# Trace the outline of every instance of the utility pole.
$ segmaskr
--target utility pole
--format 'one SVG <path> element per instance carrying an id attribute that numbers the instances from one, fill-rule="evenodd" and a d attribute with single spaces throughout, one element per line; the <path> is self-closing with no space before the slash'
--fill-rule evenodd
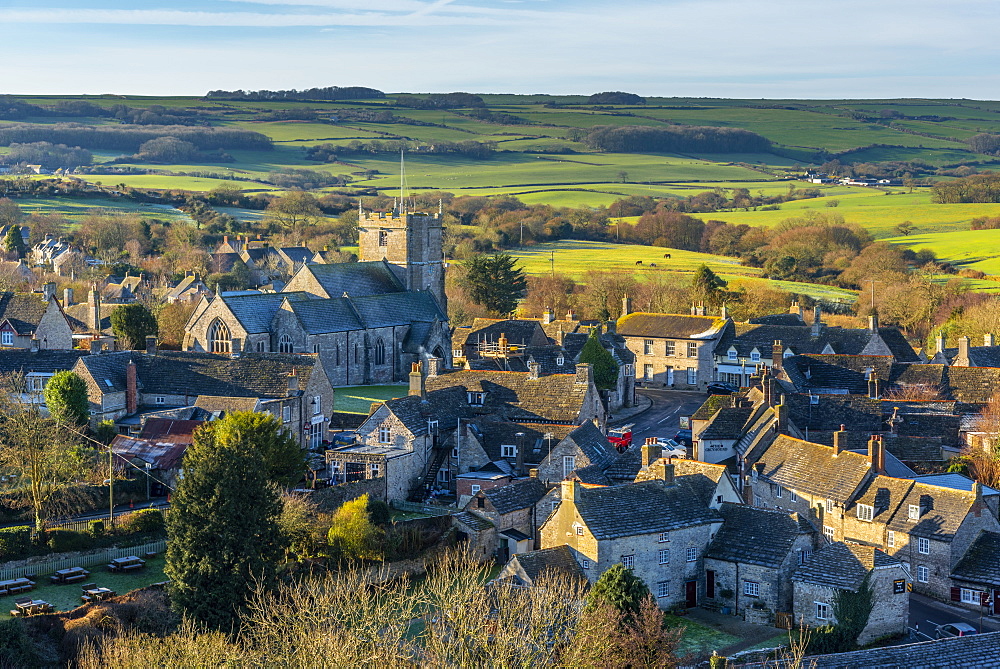
<path id="1" fill-rule="evenodd" d="M 520 233 L 519 246 L 523 248 L 523 232 L 524 224 L 522 220 L 519 225 L 520 229 Z"/>
<path id="2" fill-rule="evenodd" d="M 113 530 L 114 524 L 114 506 L 113 483 L 114 482 L 113 475 L 113 450 L 111 444 L 108 445 L 109 459 L 109 530 Z"/>
<path id="3" fill-rule="evenodd" d="M 550 271 L 551 277 L 555 278 L 554 277 L 554 251 L 550 251 Z"/>

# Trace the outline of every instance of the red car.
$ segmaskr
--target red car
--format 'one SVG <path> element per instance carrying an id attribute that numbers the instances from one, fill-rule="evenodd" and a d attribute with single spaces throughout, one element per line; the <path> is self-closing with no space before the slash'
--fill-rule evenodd
<path id="1" fill-rule="evenodd" d="M 631 446 L 632 442 L 632 429 L 635 424 L 630 424 L 614 428 L 608 431 L 607 440 L 614 445 L 618 452 L 623 452 Z"/>

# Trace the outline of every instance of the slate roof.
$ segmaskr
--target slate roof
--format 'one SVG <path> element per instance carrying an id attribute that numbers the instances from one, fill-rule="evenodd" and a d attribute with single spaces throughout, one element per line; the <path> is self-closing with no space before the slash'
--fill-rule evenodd
<path id="1" fill-rule="evenodd" d="M 884 389 L 891 375 L 893 362 L 892 356 L 830 355 L 797 355 L 785 359 L 782 366 L 790 380 L 803 391 L 810 389 L 842 389 L 853 394 L 868 394 L 867 370 L 871 369 L 877 376 Z"/>
<path id="2" fill-rule="evenodd" d="M 86 371 L 94 380 L 103 393 L 124 391 L 126 387 L 126 367 L 129 360 L 135 361 L 140 391 L 145 394 L 188 395 L 192 398 L 201 395 L 233 397 L 280 398 L 288 394 L 288 375 L 294 369 L 299 376 L 299 389 L 305 388 L 316 360 L 312 357 L 277 354 L 247 353 L 236 359 L 207 353 L 163 351 L 151 356 L 137 350 L 114 353 L 84 356 L 80 359 L 74 371 Z"/>
<path id="3" fill-rule="evenodd" d="M 898 363 L 917 363 L 921 361 L 920 358 L 898 328 L 886 327 L 877 328 L 879 337 Z"/>
<path id="4" fill-rule="evenodd" d="M 1000 533 L 985 531 L 981 531 L 962 557 L 952 570 L 951 577 L 982 585 L 988 585 L 1000 590 Z"/>
<path id="5" fill-rule="evenodd" d="M 740 504 L 724 502 L 719 510 L 723 518 L 723 525 L 716 534 L 706 553 L 706 557 L 773 568 L 779 568 L 788 557 L 797 538 L 804 534 L 814 534 L 816 530 L 807 520 L 795 513 L 762 509 Z"/>
<path id="6" fill-rule="evenodd" d="M 586 574 L 574 557 L 571 549 L 566 544 L 554 547 L 516 554 L 510 559 L 520 569 L 516 580 L 523 581 L 522 575 L 528 580 L 522 584 L 530 586 L 534 585 L 542 574 L 549 571 L 583 580 L 587 580 Z"/>
<path id="7" fill-rule="evenodd" d="M 524 319 L 496 319 L 476 318 L 462 340 L 456 338 L 454 342 L 456 349 L 461 345 L 477 345 L 480 340 L 494 342 L 498 341 L 502 333 L 512 345 L 544 345 L 549 343 L 540 322 L 536 320 Z"/>
<path id="8" fill-rule="evenodd" d="M 674 469 L 674 479 L 678 484 L 688 489 L 690 495 L 707 507 L 714 501 L 714 496 L 720 480 L 726 471 L 725 465 L 716 465 L 683 459 L 673 459 Z M 651 464 L 648 468 L 637 473 L 634 480 L 635 483 L 654 480 L 665 480 L 665 466 L 670 458 L 661 458 Z"/>
<path id="9" fill-rule="evenodd" d="M 249 334 L 269 333 L 271 322 L 274 315 L 285 299 L 294 300 L 306 300 L 309 296 L 305 293 L 299 291 L 294 293 L 258 293 L 231 295 L 222 294 L 214 299 L 221 299 Z"/>
<path id="10" fill-rule="evenodd" d="M 361 322 L 370 328 L 404 325 L 417 321 L 424 322 L 447 321 L 447 316 L 443 313 L 430 293 L 426 291 L 412 291 L 362 296 L 351 295 L 350 301 L 360 317 Z M 337 265 L 317 265 L 313 267 L 334 267 Z"/>
<path id="11" fill-rule="evenodd" d="M 629 485 L 593 488 L 580 487 L 580 497 L 575 506 L 591 533 L 599 540 L 657 533 L 687 527 L 702 525 L 721 521 L 721 515 L 703 503 L 693 492 L 692 487 L 680 479 L 676 479 L 676 485 L 668 486 L 662 481 L 647 481 Z"/>
<path id="12" fill-rule="evenodd" d="M 359 297 L 389 293 L 404 292 L 405 288 L 385 261 L 368 261 L 366 262 L 305 265 L 298 271 L 310 273 L 330 297 L 342 296 L 346 292 L 353 297 Z"/>
<path id="13" fill-rule="evenodd" d="M 754 407 L 724 407 L 719 409 L 699 436 L 699 440 L 734 440 L 740 437 L 748 421 L 754 412 Z"/>
<path id="14" fill-rule="evenodd" d="M 971 479 L 959 473 L 936 473 L 934 474 L 926 474 L 915 477 L 916 481 L 934 486 L 954 489 L 968 492 L 972 491 L 974 481 Z M 985 485 L 981 485 L 982 495 L 999 495 L 1000 491 Z"/>
<path id="15" fill-rule="evenodd" d="M 299 247 L 281 247 L 278 251 L 294 263 L 299 264 L 304 264 L 312 258 L 313 254 L 314 253 L 306 247 L 297 246 Z"/>
<path id="16" fill-rule="evenodd" d="M 217 252 L 212 254 L 212 266 L 213 270 L 222 273 L 228 273 L 238 264 L 246 265 L 238 253 L 224 252 Z"/>
<path id="17" fill-rule="evenodd" d="M 889 522 L 888 529 L 943 541 L 950 542 L 967 516 L 972 510 L 975 500 L 974 493 L 931 485 L 921 482 L 915 482 Z M 914 521 L 908 518 L 908 508 L 911 504 L 922 508 L 920 518 Z"/>
<path id="18" fill-rule="evenodd" d="M 0 353 L 0 373 L 25 373 L 35 372 L 46 373 L 70 370 L 80 358 L 88 355 L 89 351 L 77 350 L 53 350 L 49 349 L 33 352 L 23 349 L 8 349 Z"/>
<path id="19" fill-rule="evenodd" d="M 49 304 L 40 293 L 32 293 L 0 292 L 0 323 L 8 320 L 18 335 L 23 336 L 31 335 L 36 329 Z"/>
<path id="20" fill-rule="evenodd" d="M 661 337 L 695 339 L 709 339 L 717 337 L 728 321 L 719 317 L 645 313 L 636 312 L 624 316 L 617 321 L 616 331 L 619 335 L 629 337 Z"/>
<path id="21" fill-rule="evenodd" d="M 567 442 L 575 444 L 586 457 L 594 464 L 605 465 L 617 458 L 618 452 L 610 443 L 602 432 L 590 421 L 586 421 L 567 435 L 560 443 Z"/>
<path id="22" fill-rule="evenodd" d="M 790 326 L 802 326 L 806 323 L 798 313 L 781 313 L 762 316 L 757 318 L 749 319 L 748 323 L 755 325 L 772 325 L 789 327 Z"/>
<path id="23" fill-rule="evenodd" d="M 856 515 L 856 508 L 858 504 L 865 504 L 873 507 L 873 522 L 886 523 L 894 515 L 909 493 L 913 485 L 913 480 L 896 478 L 878 474 L 863 486 L 856 497 L 846 509 L 847 514 Z"/>
<path id="24" fill-rule="evenodd" d="M 607 486 L 615 484 L 612 480 L 606 476 L 600 465 L 593 464 L 585 467 L 578 468 L 573 471 L 568 478 L 578 480 L 582 483 Z"/>
<path id="25" fill-rule="evenodd" d="M 491 417 L 481 420 L 475 420 L 471 423 L 472 429 L 478 431 L 478 436 L 487 455 L 492 460 L 501 460 L 502 445 L 517 445 L 519 440 L 517 433 L 525 434 L 520 439 L 526 450 L 524 457 L 525 463 L 540 463 L 557 444 L 577 427 L 573 425 L 525 424 L 504 421 Z M 546 434 L 552 435 L 551 441 L 544 438 Z"/>
<path id="26" fill-rule="evenodd" d="M 295 301 L 289 302 L 289 307 L 298 319 L 307 334 L 318 334 L 358 330 L 363 329 L 357 313 L 353 310 L 348 299 L 339 297 L 328 299 L 318 299 Z"/>
<path id="27" fill-rule="evenodd" d="M 494 527 L 493 523 L 487 519 L 468 511 L 463 511 L 453 515 L 453 518 L 475 531 L 482 531 L 490 529 Z"/>
<path id="28" fill-rule="evenodd" d="M 866 574 L 876 567 L 886 567 L 901 564 L 899 560 L 874 547 L 836 542 L 824 546 L 814 553 L 793 572 L 792 581 L 810 583 L 840 589 L 856 591 L 861 584 Z"/>
<path id="29" fill-rule="evenodd" d="M 518 480 L 503 486 L 499 486 L 477 493 L 487 498 L 498 513 L 505 515 L 523 509 L 531 507 L 543 498 L 548 491 L 546 484 L 537 478 L 531 477 Z"/>
<path id="30" fill-rule="evenodd" d="M 898 646 L 882 647 L 843 653 L 807 657 L 808 666 L 821 669 L 966 669 L 973 667 L 980 669 L 997 669 L 1000 665 L 1000 631 L 966 637 L 957 637 Z"/>
<path id="31" fill-rule="evenodd" d="M 710 395 L 700 407 L 691 415 L 691 420 L 706 420 L 712 417 L 721 408 L 731 405 L 731 396 L 723 395 Z"/>
<path id="32" fill-rule="evenodd" d="M 786 396 L 785 402 L 788 407 L 789 419 L 800 429 L 809 428 L 810 432 L 815 431 L 834 431 L 844 424 L 849 432 L 866 433 L 870 434 L 887 430 L 879 399 L 871 399 L 864 395 L 821 395 L 818 400 L 818 404 L 812 404 L 809 394 L 791 394 Z"/>
<path id="33" fill-rule="evenodd" d="M 63 311 L 72 330 L 77 333 L 94 331 L 89 325 L 89 318 L 90 304 L 83 302 L 64 307 Z M 108 334 L 112 333 L 110 318 L 111 312 L 120 305 L 105 302 L 101 302 L 100 307 L 100 332 Z"/>
<path id="34" fill-rule="evenodd" d="M 254 411 L 257 405 L 258 399 L 253 397 L 246 398 L 242 397 L 226 397 L 201 395 L 196 398 L 193 405 L 208 412 L 213 413 L 220 412 L 226 414 L 238 411 Z"/>
<path id="35" fill-rule="evenodd" d="M 749 358 L 755 347 L 763 359 L 771 359 L 775 340 L 781 340 L 785 349 L 791 349 L 795 354 L 821 353 L 826 342 L 811 336 L 811 327 L 802 325 L 792 326 L 773 324 L 748 324 L 738 323 L 721 339 L 715 354 L 726 357 L 730 348 L 735 348 L 739 357 Z M 783 314 L 780 316 L 794 316 L 791 314 Z"/>
<path id="36" fill-rule="evenodd" d="M 840 503 L 846 503 L 870 471 L 870 462 L 866 456 L 846 451 L 834 457 L 833 448 L 779 434 L 758 458 L 756 466 L 763 468 L 762 475 L 772 482 L 793 490 L 826 498 L 831 498 Z"/>

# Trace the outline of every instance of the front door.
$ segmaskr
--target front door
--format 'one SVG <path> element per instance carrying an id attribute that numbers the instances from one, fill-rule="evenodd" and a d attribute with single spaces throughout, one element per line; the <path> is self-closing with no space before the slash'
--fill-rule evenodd
<path id="1" fill-rule="evenodd" d="M 712 599 L 715 597 L 715 570 L 706 570 L 706 597 Z"/>
<path id="2" fill-rule="evenodd" d="M 673 386 L 674 382 L 674 369 L 671 367 L 667 367 L 667 385 Z"/>
<path id="3" fill-rule="evenodd" d="M 689 608 L 697 606 L 697 581 L 687 581 L 685 584 L 685 605 Z"/>

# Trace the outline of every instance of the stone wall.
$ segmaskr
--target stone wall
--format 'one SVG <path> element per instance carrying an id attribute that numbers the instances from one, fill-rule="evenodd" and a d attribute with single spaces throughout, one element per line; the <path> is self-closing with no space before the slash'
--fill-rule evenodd
<path id="1" fill-rule="evenodd" d="M 366 494 L 372 499 L 387 501 L 386 492 L 386 481 L 385 477 L 366 479 L 325 488 L 310 493 L 309 499 L 316 503 L 320 510 L 327 511 L 335 510 L 345 503 Z"/>

